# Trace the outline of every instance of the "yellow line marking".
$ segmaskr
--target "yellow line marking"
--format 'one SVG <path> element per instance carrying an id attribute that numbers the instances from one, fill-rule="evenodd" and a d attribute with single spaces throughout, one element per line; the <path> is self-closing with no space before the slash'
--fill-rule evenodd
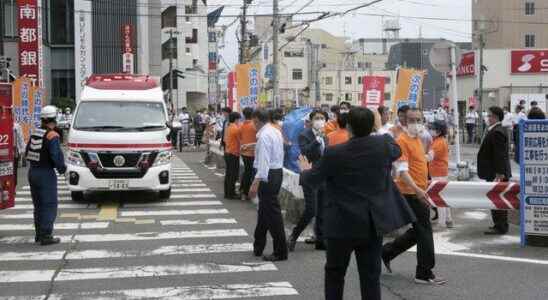
<path id="1" fill-rule="evenodd" d="M 118 203 L 105 203 L 100 205 L 100 211 L 98 215 L 98 220 L 115 220 L 118 214 L 118 207 L 119 207 Z"/>

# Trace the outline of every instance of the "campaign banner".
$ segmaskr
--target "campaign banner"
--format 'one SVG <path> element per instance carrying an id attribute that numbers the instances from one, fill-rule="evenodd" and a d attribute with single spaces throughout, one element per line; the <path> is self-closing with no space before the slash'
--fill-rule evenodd
<path id="1" fill-rule="evenodd" d="M 45 102 L 45 97 L 44 90 L 37 87 L 33 86 L 30 80 L 24 77 L 20 77 L 14 81 L 12 90 L 13 96 L 13 114 L 16 122 L 19 123 L 22 129 L 25 140 L 26 142 L 29 138 L 32 129 L 40 127 L 40 115 L 42 107 Z"/>
<path id="2" fill-rule="evenodd" d="M 40 78 L 40 74 L 42 67 L 40 66 L 42 53 L 41 50 L 39 38 L 41 37 L 41 29 L 39 25 L 39 17 L 40 11 L 38 5 L 37 0 L 17 0 L 18 18 L 19 48 L 18 46 L 19 64 L 19 75 L 26 77 L 32 80 L 33 84 L 43 86 L 43 78 Z"/>
<path id="3" fill-rule="evenodd" d="M 13 125 L 12 102 L 12 88 L 10 84 L 0 84 L 0 210 L 15 206 L 14 205 L 15 186 L 14 159 L 14 132 Z"/>
<path id="4" fill-rule="evenodd" d="M 122 73 L 134 74 L 134 53 L 133 46 L 134 48 L 133 35 L 133 28 L 131 24 L 124 24 L 122 27 L 122 50 L 123 68 Z"/>
<path id="5" fill-rule="evenodd" d="M 548 236 L 548 120 L 522 120 L 520 124 L 520 173 L 521 211 L 521 239 L 522 245 L 526 245 L 526 236 Z"/>
<path id="6" fill-rule="evenodd" d="M 239 111 L 247 107 L 257 108 L 258 102 L 258 97 L 260 89 L 259 85 L 260 83 L 260 66 L 257 64 L 237 64 L 236 69 L 237 100 L 238 101 L 237 106 Z"/>
<path id="7" fill-rule="evenodd" d="M 397 76 L 396 92 L 394 98 L 394 104 L 396 108 L 404 105 L 408 105 L 412 107 L 418 107 L 420 104 L 422 92 L 422 89 L 425 73 L 423 70 L 408 69 L 404 68 L 399 68 Z"/>
<path id="8" fill-rule="evenodd" d="M 232 108 L 230 109 L 234 109 L 235 99 L 235 93 L 236 81 L 235 83 L 236 77 L 236 72 L 232 71 L 228 73 L 227 84 L 227 101 L 226 106 Z"/>
<path id="9" fill-rule="evenodd" d="M 362 102 L 362 106 L 366 107 L 370 109 L 375 110 L 380 106 L 384 106 L 385 77 L 379 76 L 364 76 L 362 80 L 363 80 L 363 85 Z"/>

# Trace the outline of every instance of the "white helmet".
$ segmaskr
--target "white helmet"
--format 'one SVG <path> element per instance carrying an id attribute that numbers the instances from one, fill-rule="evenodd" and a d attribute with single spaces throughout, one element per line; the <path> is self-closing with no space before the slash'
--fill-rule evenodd
<path id="1" fill-rule="evenodd" d="M 66 113 L 69 114 L 71 113 L 71 110 L 68 106 L 65 110 Z"/>
<path id="2" fill-rule="evenodd" d="M 43 107 L 41 111 L 41 119 L 49 119 L 56 118 L 57 114 L 57 109 L 56 107 L 51 105 L 46 105 L 48 106 Z"/>

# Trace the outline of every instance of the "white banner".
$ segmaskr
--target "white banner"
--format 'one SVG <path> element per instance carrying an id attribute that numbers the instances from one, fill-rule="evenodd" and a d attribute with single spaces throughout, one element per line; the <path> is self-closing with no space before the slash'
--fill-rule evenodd
<path id="1" fill-rule="evenodd" d="M 76 102 L 78 102 L 80 98 L 80 94 L 84 85 L 86 78 L 90 76 L 93 72 L 92 59 L 92 12 L 92 2 L 85 0 L 75 0 L 74 6 L 75 8 L 74 14 L 75 20 L 74 24 L 75 44 L 74 50 L 75 54 L 75 86 Z"/>

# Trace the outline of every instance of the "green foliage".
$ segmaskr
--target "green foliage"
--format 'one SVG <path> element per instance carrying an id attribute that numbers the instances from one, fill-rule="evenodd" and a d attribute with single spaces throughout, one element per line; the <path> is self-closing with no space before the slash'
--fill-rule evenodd
<path id="1" fill-rule="evenodd" d="M 75 102 L 75 100 L 71 98 L 61 97 L 56 97 L 58 98 L 53 98 L 51 104 L 55 106 L 59 109 L 63 111 L 68 107 L 69 107 L 73 112 L 76 105 Z"/>

